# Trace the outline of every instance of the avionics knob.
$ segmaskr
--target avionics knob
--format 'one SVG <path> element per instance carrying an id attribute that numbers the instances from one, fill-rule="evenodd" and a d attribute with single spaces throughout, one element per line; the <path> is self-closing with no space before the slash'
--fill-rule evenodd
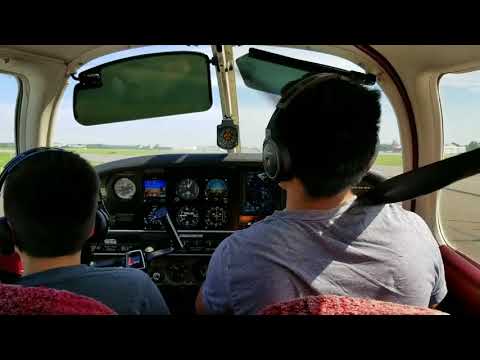
<path id="1" fill-rule="evenodd" d="M 162 273 L 156 272 L 155 271 L 152 275 L 152 279 L 156 282 L 158 282 L 162 281 L 164 277 Z"/>

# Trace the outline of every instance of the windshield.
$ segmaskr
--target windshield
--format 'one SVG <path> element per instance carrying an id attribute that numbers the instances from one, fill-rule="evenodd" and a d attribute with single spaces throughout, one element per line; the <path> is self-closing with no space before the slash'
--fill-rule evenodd
<path id="1" fill-rule="evenodd" d="M 209 110 L 202 112 L 91 126 L 84 126 L 75 121 L 73 113 L 73 89 L 76 82 L 70 79 L 61 103 L 54 132 L 54 145 L 70 148 L 83 155 L 95 165 L 101 163 L 133 156 L 169 153 L 201 153 L 226 152 L 217 146 L 216 129 L 222 119 L 222 115 L 216 74 L 212 65 L 211 77 L 213 104 Z M 253 89 L 246 86 L 235 63 L 241 149 L 241 153 L 261 153 L 265 132 L 265 128 L 279 98 L 275 95 Z M 299 59 L 335 67 L 364 73 L 364 70 L 351 62 L 342 58 L 313 51 L 269 46 L 246 45 L 233 47 L 235 60 L 248 53 L 251 47 Z M 111 61 L 144 54 L 178 51 L 197 51 L 212 57 L 211 45 L 193 46 L 151 46 L 126 50 L 98 58 L 81 67 L 77 73 Z M 383 95 L 382 100 L 383 115 L 380 136 L 382 144 L 399 144 L 399 134 L 395 116 L 387 99 Z"/>

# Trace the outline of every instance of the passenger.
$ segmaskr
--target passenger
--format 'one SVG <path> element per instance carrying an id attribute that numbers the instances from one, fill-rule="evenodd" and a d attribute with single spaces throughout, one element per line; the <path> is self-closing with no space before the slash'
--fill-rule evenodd
<path id="1" fill-rule="evenodd" d="M 99 189 L 99 180 L 95 171 L 86 161 L 74 153 L 59 151 L 51 151 L 37 154 L 31 158 L 27 158 L 7 176 L 4 191 L 4 202 L 5 216 L 12 231 L 16 249 L 22 259 L 24 270 L 23 277 L 16 283 L 25 286 L 43 286 L 60 290 L 66 290 L 93 298 L 108 306 L 120 314 L 169 314 L 169 310 L 159 290 L 147 275 L 139 270 L 127 268 L 96 268 L 81 264 L 81 251 L 87 240 L 93 234 Z"/>
<path id="2" fill-rule="evenodd" d="M 415 306 L 432 307 L 441 302 L 447 292 L 443 265 L 438 245 L 428 227 L 421 217 L 396 205 L 366 206 L 357 201 L 352 189 L 368 171 L 375 158 L 381 112 L 380 92 L 338 77 L 311 84 L 285 102 L 285 108 L 271 124 L 271 130 L 277 142 L 281 142 L 291 154 L 292 175 L 278 183 L 287 193 L 286 209 L 279 211 L 246 229 L 235 232 L 221 243 L 212 256 L 205 281 L 197 296 L 196 307 L 198 313 L 215 314 L 255 314 L 268 305 L 310 295 L 327 294 L 367 298 Z M 285 90 L 292 91 L 291 84 Z"/>

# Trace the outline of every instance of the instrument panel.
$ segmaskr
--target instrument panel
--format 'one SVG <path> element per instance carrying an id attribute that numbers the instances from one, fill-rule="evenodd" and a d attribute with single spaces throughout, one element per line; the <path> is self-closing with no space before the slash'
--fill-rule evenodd
<path id="1" fill-rule="evenodd" d="M 148 230 L 163 229 L 156 215 L 160 208 L 166 207 L 177 229 L 182 230 L 202 230 L 227 229 L 229 224 L 231 225 L 232 210 L 231 199 L 230 178 L 226 176 L 222 177 L 208 177 L 196 176 L 182 177 L 170 172 L 167 178 L 156 175 L 146 175 L 143 180 L 143 187 L 144 191 L 143 198 L 145 216 L 143 223 L 144 229 Z"/>
<path id="2" fill-rule="evenodd" d="M 154 230 L 164 230 L 160 218 L 162 208 L 166 208 L 177 230 L 220 231 L 233 231 L 243 228 L 283 207 L 284 203 L 283 195 L 279 187 L 269 180 L 262 180 L 259 176 L 261 169 L 248 168 L 243 171 L 235 171 L 228 169 L 211 174 L 206 173 L 204 169 L 152 169 L 139 173 L 122 172 L 117 174 L 112 174 L 110 179 L 104 179 L 103 193 L 106 199 L 105 203 L 111 215 L 111 229 L 156 231 Z"/>

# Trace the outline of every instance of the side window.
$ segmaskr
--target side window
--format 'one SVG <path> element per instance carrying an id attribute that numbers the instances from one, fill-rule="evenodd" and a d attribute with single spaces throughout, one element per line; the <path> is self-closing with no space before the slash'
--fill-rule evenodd
<path id="1" fill-rule="evenodd" d="M 2 73 L 0 73 L 0 171 L 3 170 L 4 165 L 15 155 L 15 111 L 18 93 L 18 84 L 17 80 L 14 76 Z"/>
<path id="2" fill-rule="evenodd" d="M 15 156 L 16 149 L 15 148 L 15 111 L 19 88 L 17 80 L 14 76 L 3 73 L 0 73 L 0 172 L 3 171 L 4 166 L 11 158 Z M 3 209 L 3 200 L 0 193 L 0 216 L 4 216 Z"/>
<path id="3" fill-rule="evenodd" d="M 400 135 L 397 118 L 389 100 L 382 90 L 377 85 L 377 89 L 380 90 L 382 95 L 381 100 L 381 119 L 379 136 L 380 142 L 378 155 L 372 169 L 382 174 L 386 177 L 389 178 L 403 173 L 403 168 L 402 147 L 400 141 Z"/>
<path id="4" fill-rule="evenodd" d="M 442 77 L 439 84 L 443 118 L 444 147 L 443 158 L 457 155 L 464 152 L 473 150 L 480 147 L 480 122 L 478 121 L 480 113 L 479 103 L 480 97 L 480 71 L 461 74 L 447 74 Z M 480 174 L 449 185 L 441 191 L 440 202 L 440 216 L 443 233 L 448 243 L 453 247 L 476 261 L 480 261 Z"/>
<path id="5" fill-rule="evenodd" d="M 250 152 L 261 152 L 263 142 L 265 134 L 265 129 L 279 99 L 277 96 L 260 92 L 247 87 L 236 67 L 236 80 L 237 84 L 240 126 L 240 135 L 243 151 Z M 374 86 L 382 93 L 381 102 L 382 113 L 379 136 L 380 140 L 379 153 L 375 163 L 372 169 L 389 178 L 397 175 L 403 172 L 402 148 L 400 142 L 400 134 L 396 115 L 388 99 L 379 86 Z M 366 71 L 352 62 L 337 56 L 308 50 L 289 48 L 285 48 L 270 46 L 245 45 L 234 49 L 236 58 L 246 54 L 251 47 L 295 58 L 353 71 L 364 72 Z"/>

